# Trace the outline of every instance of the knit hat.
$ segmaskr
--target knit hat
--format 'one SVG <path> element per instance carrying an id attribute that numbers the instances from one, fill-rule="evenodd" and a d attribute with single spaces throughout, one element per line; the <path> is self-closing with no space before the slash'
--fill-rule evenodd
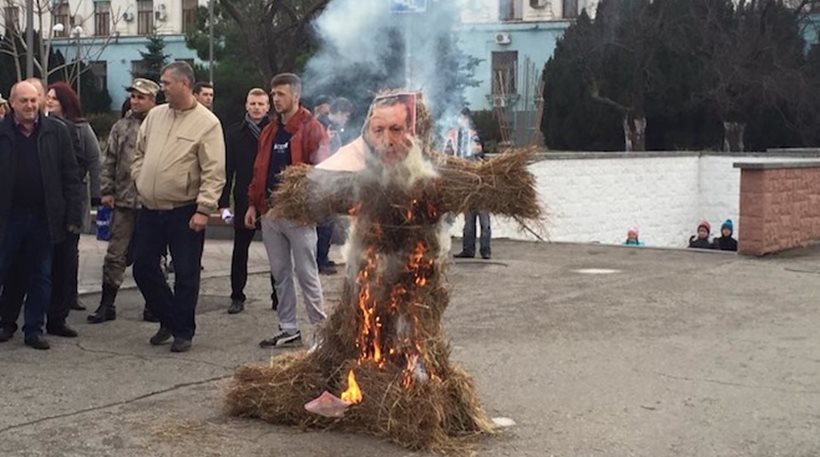
<path id="1" fill-rule="evenodd" d="M 697 225 L 698 230 L 702 227 L 706 229 L 707 233 L 711 233 L 711 226 L 709 222 L 705 220 L 703 220 Z"/>
<path id="2" fill-rule="evenodd" d="M 639 236 L 639 230 L 637 226 L 633 226 L 628 229 L 628 235 L 630 235 L 634 234 L 634 235 L 637 239 Z"/>
<path id="3" fill-rule="evenodd" d="M 721 230 L 726 229 L 727 229 L 733 232 L 733 223 L 731 219 L 726 219 L 721 226 Z"/>

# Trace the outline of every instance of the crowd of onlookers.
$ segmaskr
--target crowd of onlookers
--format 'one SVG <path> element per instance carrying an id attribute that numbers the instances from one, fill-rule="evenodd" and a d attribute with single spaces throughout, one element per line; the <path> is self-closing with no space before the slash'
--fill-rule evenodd
<path id="1" fill-rule="evenodd" d="M 711 238 L 711 225 L 708 221 L 704 220 L 698 224 L 696 234 L 691 236 L 688 241 L 688 248 L 730 251 L 738 251 L 738 245 L 737 241 L 733 236 L 734 230 L 734 226 L 731 219 L 727 219 L 721 225 L 719 237 Z M 640 239 L 640 235 L 638 227 L 630 227 L 627 232 L 627 238 L 623 244 L 627 246 L 645 246 L 644 241 Z"/>
<path id="2" fill-rule="evenodd" d="M 245 307 L 249 245 L 260 230 L 271 268 L 271 308 L 277 312 L 279 330 L 259 344 L 264 347 L 302 344 L 296 317 L 296 280 L 300 286 L 310 323 L 315 327 L 325 319 L 320 275 L 337 274 L 336 264 L 328 256 L 336 222 L 332 218 L 315 227 L 291 220 L 265 217 L 281 171 L 294 164 L 318 165 L 340 151 L 362 158 L 361 150 L 373 152 L 386 143 L 393 150 L 414 132 L 410 105 L 400 97 L 377 98 L 367 115 L 360 135 L 346 129 L 354 105 L 342 97 L 316 97 L 312 110 L 303 106 L 301 78 L 288 72 L 274 76 L 269 91 L 255 87 L 247 93 L 242 121 L 224 127 L 212 110 L 215 94 L 213 84 L 195 81 L 191 66 L 177 61 L 162 69 L 160 82 L 136 77 L 128 88 L 121 119 L 114 124 L 102 148 L 84 114 L 77 93 L 67 83 L 57 82 L 46 86 L 37 78 L 20 81 L 11 88 L 8 101 L 0 97 L 0 343 L 14 338 L 20 313 L 24 309 L 24 343 L 39 350 L 51 347 L 44 334 L 74 339 L 79 333 L 66 322 L 69 311 L 86 309 L 78 297 L 79 237 L 86 228 L 91 207 L 105 208 L 100 223 L 106 227 L 108 245 L 103 267 L 100 303 L 86 318 L 90 325 L 117 320 L 115 301 L 126 269 L 132 265 L 134 278 L 145 301 L 143 320 L 160 324 L 149 342 L 153 345 L 171 344 L 172 353 L 190 350 L 196 329 L 195 312 L 199 294 L 204 232 L 211 215 L 218 214 L 234 229 L 229 314 L 241 313 Z M 443 141 L 447 153 L 468 159 L 483 159 L 483 146 L 466 109 Z M 490 259 L 490 215 L 480 211 L 466 215 L 464 249 L 456 257 L 475 257 L 476 219 L 481 222 L 480 255 Z"/>

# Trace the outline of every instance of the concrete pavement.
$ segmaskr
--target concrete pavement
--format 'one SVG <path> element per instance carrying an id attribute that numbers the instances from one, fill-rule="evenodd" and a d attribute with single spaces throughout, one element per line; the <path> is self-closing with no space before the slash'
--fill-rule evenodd
<path id="1" fill-rule="evenodd" d="M 472 373 L 489 415 L 511 417 L 518 424 L 502 435 L 483 441 L 478 455 L 495 456 L 820 456 L 820 313 L 817 303 L 820 292 L 820 249 L 810 249 L 760 260 L 724 254 L 582 245 L 542 244 L 494 240 L 494 261 L 458 261 L 449 270 L 453 299 L 443 321 L 454 359 Z M 238 364 L 269 359 L 273 351 L 260 349 L 256 343 L 275 329 L 276 320 L 268 305 L 269 286 L 261 243 L 252 247 L 252 269 L 263 272 L 250 277 L 248 310 L 236 316 L 227 316 L 230 242 L 206 241 L 205 270 L 194 350 L 180 356 L 146 342 L 157 326 L 139 321 L 143 301 L 136 290 L 124 291 L 118 302 L 121 319 L 97 327 L 85 324 L 85 313 L 73 313 L 68 319 L 82 334 L 75 340 L 51 338 L 52 350 L 41 352 L 24 347 L 20 335 L 0 346 L 0 455 L 5 456 L 396 456 L 419 455 L 366 436 L 299 430 L 225 416 L 221 410 L 222 388 Z M 101 243 L 84 238 L 82 287 L 93 291 L 99 284 Z M 328 304 L 339 299 L 341 276 L 322 277 Z M 95 305 L 99 295 L 85 296 L 86 305 Z"/>

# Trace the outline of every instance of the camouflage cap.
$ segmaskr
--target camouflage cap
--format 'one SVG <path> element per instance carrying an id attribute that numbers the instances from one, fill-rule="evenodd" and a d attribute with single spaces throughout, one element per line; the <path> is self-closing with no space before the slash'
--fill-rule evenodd
<path id="1" fill-rule="evenodd" d="M 126 89 L 129 92 L 135 91 L 144 95 L 156 96 L 159 91 L 159 85 L 153 81 L 148 79 L 140 78 L 135 78 L 131 86 Z"/>

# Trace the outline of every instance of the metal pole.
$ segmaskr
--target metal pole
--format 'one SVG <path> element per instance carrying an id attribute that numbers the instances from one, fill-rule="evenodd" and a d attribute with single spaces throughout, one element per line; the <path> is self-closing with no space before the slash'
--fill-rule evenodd
<path id="1" fill-rule="evenodd" d="M 81 52 L 80 35 L 81 34 L 77 33 L 77 47 L 76 64 L 75 66 L 77 74 L 77 95 L 81 100 Z"/>
<path id="2" fill-rule="evenodd" d="M 33 58 L 34 46 L 33 15 L 34 17 L 33 8 L 33 0 L 26 0 L 26 44 L 27 48 L 26 57 L 26 74 L 28 79 L 34 77 L 34 63 Z"/>
<path id="3" fill-rule="evenodd" d="M 214 0 L 209 0 L 208 6 L 209 12 L 209 80 L 210 84 L 214 85 Z"/>

